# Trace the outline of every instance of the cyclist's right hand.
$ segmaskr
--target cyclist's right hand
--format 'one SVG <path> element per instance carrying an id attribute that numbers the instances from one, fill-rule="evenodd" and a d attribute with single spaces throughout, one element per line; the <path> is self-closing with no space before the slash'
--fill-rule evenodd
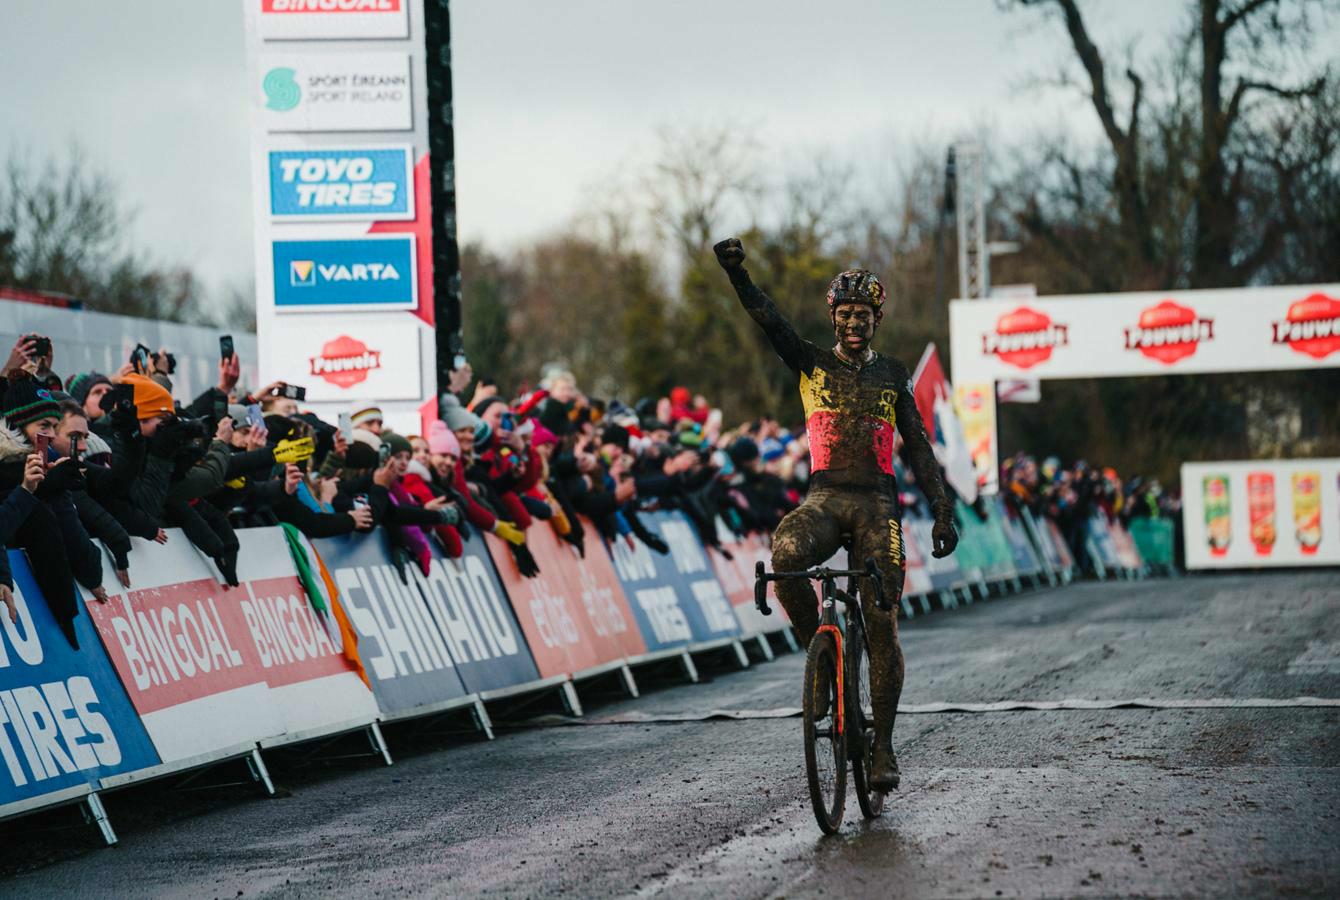
<path id="1" fill-rule="evenodd" d="M 944 558 L 953 552 L 958 542 L 958 536 L 957 529 L 952 519 L 948 517 L 937 517 L 932 529 L 932 542 L 933 546 L 932 555 L 936 558 Z"/>
<path id="2" fill-rule="evenodd" d="M 713 248 L 720 266 L 728 271 L 739 268 L 743 264 L 745 257 L 745 252 L 741 241 L 737 238 L 730 238 L 717 243 Z"/>

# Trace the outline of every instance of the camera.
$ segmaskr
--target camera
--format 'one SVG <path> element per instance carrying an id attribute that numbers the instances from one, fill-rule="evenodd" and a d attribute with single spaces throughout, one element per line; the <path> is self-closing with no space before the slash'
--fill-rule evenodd
<path id="1" fill-rule="evenodd" d="M 174 354 L 164 351 L 154 356 L 155 364 L 157 371 L 170 375 L 175 373 L 177 362 Z"/>
<path id="2" fill-rule="evenodd" d="M 285 383 L 281 390 L 281 396 L 298 401 L 305 401 L 306 397 L 306 388 L 302 386 Z"/>
<path id="3" fill-rule="evenodd" d="M 43 358 L 52 354 L 52 344 L 49 337 L 33 334 L 24 336 L 34 342 L 34 348 L 33 353 L 36 358 Z"/>

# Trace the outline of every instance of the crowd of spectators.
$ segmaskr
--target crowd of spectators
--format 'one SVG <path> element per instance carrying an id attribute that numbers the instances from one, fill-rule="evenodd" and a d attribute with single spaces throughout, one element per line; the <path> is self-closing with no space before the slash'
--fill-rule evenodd
<path id="1" fill-rule="evenodd" d="M 720 547 L 719 520 L 733 533 L 770 532 L 803 498 L 808 478 L 808 443 L 803 429 L 789 430 L 768 415 L 727 430 L 719 411 L 684 387 L 630 404 L 585 395 L 573 373 L 557 368 L 544 372 L 536 389 L 510 394 L 466 365 L 455 372 L 439 401 L 439 417 L 421 434 L 394 434 L 375 405 L 348 410 L 332 423 L 301 407 L 304 391 L 278 381 L 251 392 L 239 389 L 240 361 L 234 352 L 219 359 L 217 384 L 185 402 L 172 396 L 173 355 L 141 351 L 116 373 L 58 372 L 52 340 L 26 334 L 13 348 L 5 365 L 0 420 L 0 544 L 26 550 L 38 585 L 72 644 L 81 583 L 97 600 L 107 600 L 100 541 L 122 588 L 133 586 L 132 536 L 164 543 L 174 528 L 214 563 L 222 583 L 237 587 L 238 527 L 279 524 L 315 538 L 380 531 L 399 565 L 429 569 L 434 542 L 447 556 L 458 557 L 472 531 L 493 533 L 508 545 L 523 576 L 538 575 L 538 564 L 526 545 L 533 528 L 548 528 L 584 555 L 593 540 L 641 542 L 657 553 L 669 550 L 638 514 L 650 508 L 683 510 L 706 545 Z M 1169 515 L 1176 503 L 1154 482 L 1119 483 L 1115 472 L 1017 455 L 1003 466 L 1002 485 L 1010 502 L 1055 519 L 1082 559 L 1082 527 L 1094 506 L 1114 517 Z M 6 556 L 0 552 L 0 601 L 16 616 Z M 899 465 L 905 505 L 919 502 L 907 468 Z"/>
<path id="2" fill-rule="evenodd" d="M 1181 505 L 1180 495 L 1164 490 L 1158 480 L 1136 476 L 1124 482 L 1113 467 L 1096 468 L 1083 459 L 1066 468 L 1055 455 L 1047 457 L 1039 464 L 1033 456 L 1020 452 L 1002 462 L 1000 472 L 1001 490 L 1008 504 L 1016 510 L 1026 508 L 1036 517 L 1046 516 L 1056 522 L 1073 556 L 1083 571 L 1093 569 L 1086 546 L 1087 524 L 1096 511 L 1109 520 L 1128 527 L 1132 520 L 1142 518 L 1169 518 L 1180 527 Z"/>

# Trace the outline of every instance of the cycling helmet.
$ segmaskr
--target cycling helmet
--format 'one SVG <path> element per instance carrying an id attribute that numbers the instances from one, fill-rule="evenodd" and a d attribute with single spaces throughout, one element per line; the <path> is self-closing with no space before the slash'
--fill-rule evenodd
<path id="1" fill-rule="evenodd" d="M 872 307 L 878 318 L 886 299 L 886 291 L 881 281 L 873 272 L 863 269 L 851 269 L 838 274 L 830 283 L 827 295 L 827 302 L 831 317 L 837 305 L 848 303 L 861 303 Z"/>

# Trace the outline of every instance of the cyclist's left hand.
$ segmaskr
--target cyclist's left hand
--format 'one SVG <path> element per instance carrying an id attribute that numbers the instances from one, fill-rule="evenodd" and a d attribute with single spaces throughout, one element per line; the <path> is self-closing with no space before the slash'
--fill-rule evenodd
<path id="1" fill-rule="evenodd" d="M 945 518 L 936 520 L 933 526 L 932 533 L 933 550 L 932 555 L 936 558 L 944 558 L 953 552 L 957 545 L 958 539 L 958 533 L 952 519 Z"/>

